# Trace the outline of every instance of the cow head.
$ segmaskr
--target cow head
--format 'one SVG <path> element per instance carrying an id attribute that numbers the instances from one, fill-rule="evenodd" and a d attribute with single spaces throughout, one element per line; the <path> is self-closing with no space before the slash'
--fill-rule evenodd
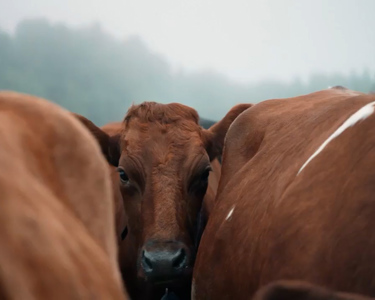
<path id="1" fill-rule="evenodd" d="M 82 121 L 97 138 L 104 154 L 110 163 L 117 166 L 120 180 L 120 186 L 127 215 L 128 233 L 136 250 L 137 275 L 140 279 L 165 289 L 184 283 L 189 282 L 195 257 L 197 226 L 197 221 L 207 187 L 210 170 L 210 161 L 221 154 L 226 133 L 233 120 L 251 105 L 247 104 L 237 105 L 220 121 L 207 130 L 198 125 L 199 118 L 197 112 L 191 108 L 178 103 L 164 104 L 146 102 L 142 104 L 130 107 L 124 120 L 121 133 L 110 137 L 90 122 L 81 117 Z"/>

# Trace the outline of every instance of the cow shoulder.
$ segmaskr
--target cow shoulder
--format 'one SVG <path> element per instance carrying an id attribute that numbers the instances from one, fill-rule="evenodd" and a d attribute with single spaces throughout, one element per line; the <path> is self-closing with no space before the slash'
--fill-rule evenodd
<path id="1" fill-rule="evenodd" d="M 92 293 L 109 296 L 121 299 L 122 290 L 116 260 L 116 250 L 114 237 L 112 197 L 107 166 L 98 146 L 90 133 L 66 110 L 43 99 L 18 93 L 0 92 L 0 112 L 4 118 L 0 118 L 1 141 L 2 147 L 0 157 L 3 167 L 0 173 L 3 206 L 0 215 L 3 224 L 1 238 L 3 247 L 0 254 L 2 268 L 0 275 L 2 291 L 12 298 L 28 298 L 37 295 L 41 299 L 49 299 L 53 295 L 58 299 L 85 297 Z M 104 281 L 94 274 L 99 270 L 103 273 Z M 8 274 L 12 274 L 11 281 Z"/>

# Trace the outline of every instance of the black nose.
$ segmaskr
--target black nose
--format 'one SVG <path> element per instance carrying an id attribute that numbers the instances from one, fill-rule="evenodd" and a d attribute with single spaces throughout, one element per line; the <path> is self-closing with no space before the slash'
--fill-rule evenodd
<path id="1" fill-rule="evenodd" d="M 141 256 L 141 266 L 147 278 L 159 281 L 166 281 L 175 279 L 176 276 L 183 274 L 188 267 L 188 254 L 186 248 L 181 245 L 181 243 L 176 244 L 174 243 L 167 243 L 166 245 L 162 245 L 165 243 L 158 243 L 153 245 L 144 247 Z"/>

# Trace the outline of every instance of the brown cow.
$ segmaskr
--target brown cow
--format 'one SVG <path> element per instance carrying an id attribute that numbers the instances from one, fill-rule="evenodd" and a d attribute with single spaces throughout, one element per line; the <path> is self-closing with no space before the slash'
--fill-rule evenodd
<path id="1" fill-rule="evenodd" d="M 118 239 L 118 243 L 120 244 L 127 234 L 126 217 L 120 187 L 120 179 L 118 175 L 117 168 L 110 164 L 109 165 L 112 183 L 114 197 L 115 209 L 116 235 Z M 209 181 L 207 191 L 204 200 L 206 213 L 204 214 L 208 217 L 210 209 L 213 207 L 219 180 L 220 176 L 221 166 L 217 158 L 211 162 L 212 169 L 212 173 L 209 177 Z M 122 122 L 117 121 L 115 122 L 111 122 L 104 125 L 100 128 L 106 133 L 110 136 L 114 136 L 121 133 L 122 129 Z M 210 129 L 206 125 L 210 124 L 212 125 L 216 123 L 210 120 L 204 119 L 202 122 L 202 118 L 199 123 L 204 129 Z M 84 117 L 80 116 L 80 120 Z"/>
<path id="2" fill-rule="evenodd" d="M 116 260 L 117 254 L 114 231 L 112 195 L 107 165 L 96 142 L 88 131 L 68 112 L 56 105 L 39 98 L 13 92 L 0 92 L 0 190 L 1 198 L 0 221 L 0 299 L 128 299 L 121 285 L 121 279 Z"/>
<path id="3" fill-rule="evenodd" d="M 227 134 L 223 156 L 222 170 L 215 207 L 205 229 L 197 256 L 193 279 L 193 299 L 249 299 L 260 286 L 276 280 L 287 279 L 299 279 L 336 290 L 375 296 L 375 237 L 372 233 L 375 227 L 375 204 L 374 200 L 375 186 L 375 136 L 373 132 L 375 127 L 374 96 L 339 88 L 333 88 L 298 97 L 265 101 L 255 105 L 240 115 L 231 126 Z"/>
<path id="4" fill-rule="evenodd" d="M 283 280 L 274 282 L 263 287 L 259 290 L 257 292 L 253 298 L 253 300 L 374 300 L 374 298 L 370 298 L 357 294 L 347 293 L 343 293 L 331 290 L 318 286 L 310 284 L 306 282 L 298 281 L 292 281 Z"/>
<path id="5" fill-rule="evenodd" d="M 118 240 L 120 244 L 125 238 L 127 234 L 126 217 L 120 187 L 120 179 L 118 175 L 117 168 L 111 165 L 110 164 L 110 169 L 114 195 L 115 196 L 116 220 L 116 229 Z M 207 190 L 204 198 L 203 205 L 202 217 L 207 218 L 213 207 L 219 180 L 220 178 L 221 166 L 217 158 L 211 162 L 212 171 L 209 177 Z M 128 241 L 120 245 L 119 260 L 124 274 L 127 274 L 129 260 L 126 253 L 128 248 L 131 247 Z M 110 136 L 114 136 L 122 132 L 122 122 L 111 122 L 101 127 L 102 130 Z M 204 226 L 207 220 L 202 218 L 202 228 Z M 203 120 L 199 121 L 200 125 L 204 128 L 205 124 L 201 125 Z M 216 122 L 204 120 L 206 123 L 210 122 L 213 124 Z M 130 259 L 131 264 L 135 260 Z M 128 287 L 132 285 L 128 283 Z M 131 280 L 132 283 L 135 280 Z"/>
<path id="6" fill-rule="evenodd" d="M 87 120 L 81 119 L 97 138 L 104 154 L 110 163 L 118 165 L 122 191 L 128 223 L 128 235 L 121 247 L 122 268 L 125 281 L 131 296 L 138 299 L 160 299 L 167 289 L 182 298 L 190 298 L 191 273 L 195 259 L 196 248 L 205 224 L 206 212 L 210 211 L 214 199 L 209 199 L 202 204 L 207 189 L 209 173 L 212 168 L 210 162 L 221 154 L 226 132 L 233 120 L 251 105 L 237 105 L 222 120 L 207 130 L 198 125 L 199 116 L 195 110 L 181 104 L 160 104 L 152 102 L 146 102 L 140 105 L 132 106 L 125 117 L 121 135 L 109 136 Z M 216 190 L 214 186 L 207 192 L 207 197 L 214 197 Z M 216 162 L 215 168 L 220 165 Z"/>

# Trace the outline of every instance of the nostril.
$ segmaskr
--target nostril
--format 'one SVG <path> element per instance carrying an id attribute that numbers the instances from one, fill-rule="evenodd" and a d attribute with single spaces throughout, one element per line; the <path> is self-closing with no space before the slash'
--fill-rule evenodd
<path id="1" fill-rule="evenodd" d="M 181 269 L 185 266 L 187 259 L 186 251 L 182 248 L 178 250 L 172 261 L 172 264 L 173 268 L 177 269 Z"/>
<path id="2" fill-rule="evenodd" d="M 142 268 L 147 272 L 151 272 L 153 269 L 152 261 L 151 260 L 148 256 L 148 255 L 147 251 L 143 251 L 142 254 L 142 261 L 141 259 Z"/>

